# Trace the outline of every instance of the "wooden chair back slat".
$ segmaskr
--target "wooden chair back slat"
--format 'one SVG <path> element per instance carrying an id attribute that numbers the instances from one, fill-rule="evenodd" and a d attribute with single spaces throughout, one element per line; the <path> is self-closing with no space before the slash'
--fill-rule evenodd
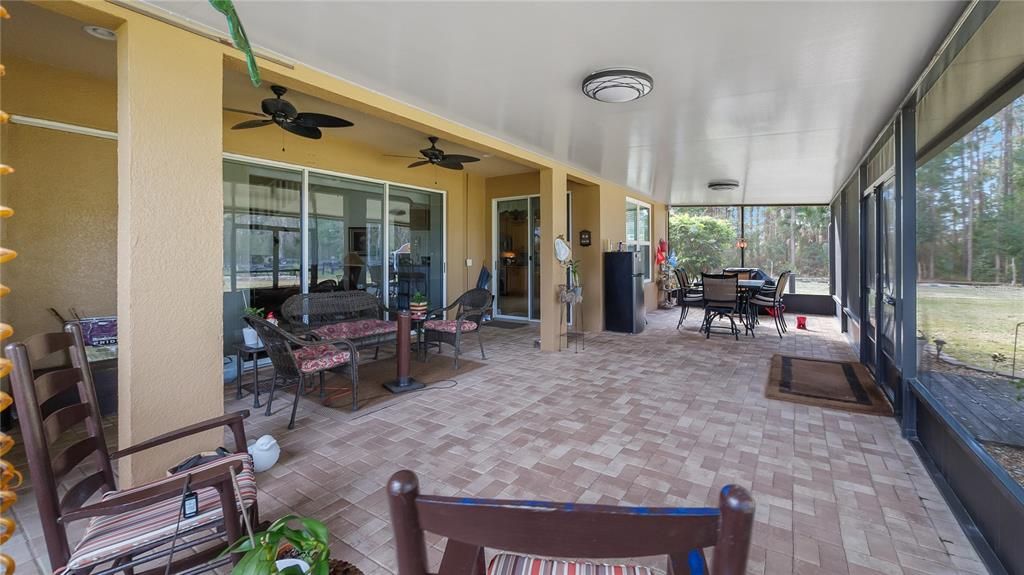
<path id="1" fill-rule="evenodd" d="M 38 404 L 42 405 L 51 399 L 61 394 L 78 385 L 81 380 L 81 370 L 73 367 L 70 367 L 44 373 L 35 378 L 35 385 Z"/>
<path id="2" fill-rule="evenodd" d="M 75 510 L 81 507 L 92 495 L 106 486 L 106 479 L 102 471 L 96 471 L 71 487 L 60 500 L 60 508 L 64 511 L 68 511 Z"/>
<path id="3" fill-rule="evenodd" d="M 25 347 L 27 351 L 29 360 L 33 362 L 37 362 L 53 354 L 61 352 L 65 352 L 74 345 L 73 336 L 66 332 L 53 332 L 37 334 L 26 338 L 22 343 Z"/>
<path id="4" fill-rule="evenodd" d="M 417 500 L 417 510 L 422 528 L 430 532 L 477 546 L 497 548 L 524 554 L 574 556 L 593 558 L 633 557 L 664 554 L 671 550 L 683 551 L 714 545 L 720 514 L 717 508 L 680 509 L 676 508 L 639 508 L 610 506 L 553 504 L 524 501 L 502 501 L 421 496 Z M 631 537 L 623 537 L 622 533 L 631 533 Z"/>
<path id="5" fill-rule="evenodd" d="M 52 457 L 52 468 L 55 476 L 62 477 L 73 469 L 90 455 L 97 451 L 97 442 L 95 437 L 87 437 L 75 442 Z"/>
<path id="6" fill-rule="evenodd" d="M 60 408 L 46 416 L 43 422 L 43 426 L 46 438 L 50 444 L 64 432 L 86 419 L 90 414 L 87 404 L 79 403 Z"/>
<path id="7" fill-rule="evenodd" d="M 424 533 L 428 531 L 449 538 L 438 575 L 484 575 L 483 550 L 488 548 L 535 556 L 599 559 L 661 555 L 668 555 L 670 575 L 690 574 L 694 561 L 704 567 L 703 548 L 714 547 L 713 575 L 744 575 L 753 526 L 754 505 L 748 493 L 740 487 L 728 486 L 721 492 L 718 508 L 646 508 L 542 502 L 420 496 L 416 475 L 409 471 L 400 471 L 390 478 L 387 489 L 397 551 L 399 575 L 425 575 L 427 562 Z"/>

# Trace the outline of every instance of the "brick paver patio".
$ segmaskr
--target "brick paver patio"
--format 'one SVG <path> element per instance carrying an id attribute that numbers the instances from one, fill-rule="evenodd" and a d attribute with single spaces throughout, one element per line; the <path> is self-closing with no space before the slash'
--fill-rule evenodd
<path id="1" fill-rule="evenodd" d="M 768 400 L 762 395 L 771 355 L 778 352 L 821 358 L 854 359 L 832 318 L 810 317 L 808 331 L 791 330 L 781 341 L 770 324 L 761 325 L 757 339 L 698 335 L 696 313 L 676 332 L 677 311 L 652 312 L 647 331 L 637 336 L 606 333 L 589 337 L 585 351 L 543 354 L 534 348 L 535 328 L 485 330 L 488 355 L 485 367 L 459 377 L 455 387 L 441 385 L 351 413 L 343 399 L 334 410 L 303 399 L 295 431 L 286 430 L 292 397 L 282 394 L 270 418 L 254 412 L 246 431 L 252 440 L 266 432 L 276 436 L 284 451 L 280 464 L 259 476 L 261 514 L 268 519 L 291 511 L 325 520 L 331 530 L 334 555 L 356 564 L 368 575 L 396 570 L 383 486 L 391 473 L 405 467 L 419 474 L 424 491 L 434 494 L 539 499 L 654 506 L 715 505 L 719 488 L 730 482 L 750 487 L 758 507 L 749 573 L 911 574 L 987 573 L 909 444 L 901 438 L 895 420 Z M 32 573 L 34 557 L 44 573 L 45 551 L 32 498 L 24 493 L 14 510 L 21 529 L 5 550 L 20 562 L 19 573 Z M 232 387 L 227 389 L 226 410 L 250 408 L 251 397 L 235 400 Z M 436 567 L 444 542 L 433 537 L 429 551 Z M 663 571 L 664 558 L 646 558 L 641 561 Z M 467 346 L 469 359 L 479 359 L 473 346 Z"/>

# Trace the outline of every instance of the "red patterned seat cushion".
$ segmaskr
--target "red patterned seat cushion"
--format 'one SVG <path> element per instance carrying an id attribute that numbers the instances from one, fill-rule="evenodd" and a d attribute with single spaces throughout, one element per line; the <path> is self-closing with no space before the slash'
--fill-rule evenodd
<path id="1" fill-rule="evenodd" d="M 490 561 L 487 571 L 487 575 L 654 575 L 648 567 L 629 565 L 614 565 L 594 563 L 582 561 L 569 561 L 539 558 L 509 553 L 500 553 Z"/>
<path id="2" fill-rule="evenodd" d="M 66 567 L 56 570 L 57 574 L 76 569 L 81 569 L 103 563 L 124 554 L 132 549 L 140 548 L 151 543 L 169 539 L 173 535 L 181 504 L 180 497 L 172 497 L 167 500 L 122 514 L 96 517 L 90 520 L 83 537 L 74 550 Z M 208 487 L 197 490 L 199 514 L 191 518 L 181 518 L 180 532 L 219 522 L 223 516 L 219 495 L 215 488 Z M 256 502 L 257 490 L 250 456 L 246 452 L 211 461 L 191 469 L 192 473 L 233 460 L 242 460 L 242 471 L 236 475 L 241 496 L 247 507 Z M 180 476 L 172 476 L 131 489 L 109 492 L 103 495 L 103 501 L 111 501 L 135 491 L 177 479 Z"/>
<path id="3" fill-rule="evenodd" d="M 300 347 L 293 352 L 298 364 L 300 371 L 304 373 L 312 373 L 332 368 L 349 362 L 351 354 L 347 351 L 340 350 L 334 346 L 329 344 L 316 345 Z"/>
<path id="4" fill-rule="evenodd" d="M 456 333 L 459 320 L 428 320 L 424 322 L 424 329 L 449 333 Z M 470 320 L 462 320 L 462 333 L 474 331 L 478 328 L 478 324 Z"/>
<path id="5" fill-rule="evenodd" d="M 322 339 L 334 339 L 338 338 L 355 339 L 371 336 L 397 332 L 397 322 L 374 319 L 364 319 L 336 323 L 322 326 L 313 330 L 314 334 Z"/>

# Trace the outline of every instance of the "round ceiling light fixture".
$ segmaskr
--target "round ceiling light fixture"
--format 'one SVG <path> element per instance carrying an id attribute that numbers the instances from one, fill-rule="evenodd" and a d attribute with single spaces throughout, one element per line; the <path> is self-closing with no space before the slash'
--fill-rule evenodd
<path id="1" fill-rule="evenodd" d="M 719 179 L 710 181 L 707 185 L 708 189 L 715 191 L 730 191 L 738 189 L 739 185 L 738 181 L 734 179 Z"/>
<path id="2" fill-rule="evenodd" d="M 622 103 L 636 100 L 650 93 L 653 88 L 653 80 L 651 76 L 639 71 L 627 69 L 608 69 L 592 73 L 583 80 L 582 89 L 585 95 L 595 100 L 610 103 Z"/>
<path id="3" fill-rule="evenodd" d="M 86 33 L 92 36 L 103 40 L 110 41 L 116 40 L 116 33 L 112 30 L 100 26 L 92 25 L 87 25 L 82 27 Z"/>

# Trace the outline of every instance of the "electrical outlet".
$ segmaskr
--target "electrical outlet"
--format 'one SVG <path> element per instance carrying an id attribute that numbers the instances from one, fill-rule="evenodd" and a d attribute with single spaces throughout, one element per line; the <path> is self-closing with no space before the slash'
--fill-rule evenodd
<path id="1" fill-rule="evenodd" d="M 466 266 L 467 268 L 471 268 L 473 265 L 473 261 L 471 258 L 467 258 L 466 261 Z"/>

